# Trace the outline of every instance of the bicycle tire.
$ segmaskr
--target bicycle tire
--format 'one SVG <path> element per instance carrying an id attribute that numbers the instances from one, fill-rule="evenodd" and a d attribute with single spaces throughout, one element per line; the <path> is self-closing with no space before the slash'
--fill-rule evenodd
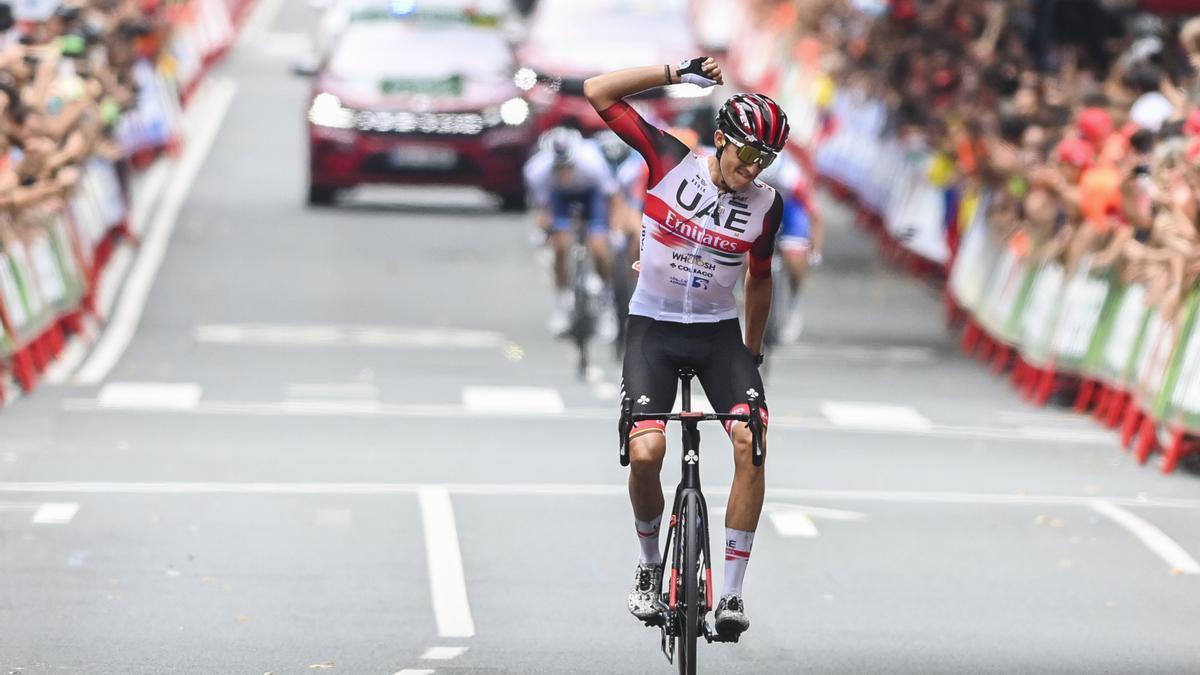
<path id="1" fill-rule="evenodd" d="M 578 352 L 577 368 L 580 379 L 585 379 L 589 365 L 589 343 L 594 331 L 595 318 L 592 314 L 591 295 L 587 288 L 587 279 L 590 268 L 590 258 L 585 247 L 580 243 L 574 254 L 574 269 L 572 323 L 572 333 Z"/>
<path id="2" fill-rule="evenodd" d="M 683 548 L 683 559 L 681 605 L 678 610 L 679 629 L 677 637 L 676 652 L 680 675 L 695 675 L 697 671 L 697 645 L 700 632 L 700 605 L 701 601 L 700 586 L 700 559 L 702 552 L 700 505 L 695 495 L 689 495 L 684 498 L 680 544 Z"/>

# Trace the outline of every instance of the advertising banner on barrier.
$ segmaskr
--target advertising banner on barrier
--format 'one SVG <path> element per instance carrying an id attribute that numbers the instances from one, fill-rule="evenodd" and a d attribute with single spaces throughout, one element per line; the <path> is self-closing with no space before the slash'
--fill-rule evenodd
<path id="1" fill-rule="evenodd" d="M 1149 312 L 1145 306 L 1146 289 L 1140 283 L 1121 287 L 1120 297 L 1113 315 L 1112 326 L 1101 349 L 1102 354 L 1100 371 L 1101 375 L 1109 385 L 1122 390 L 1128 390 L 1132 381 L 1139 351 L 1149 322 Z"/>
<path id="2" fill-rule="evenodd" d="M 1188 390 L 1195 384 L 1186 380 L 1195 370 L 1196 352 L 1188 350 L 1194 341 L 1194 336 L 1197 332 L 1198 310 L 1200 303 L 1200 291 L 1195 291 L 1189 298 L 1180 324 L 1181 328 L 1170 366 L 1163 387 L 1162 399 L 1159 403 L 1161 414 L 1160 420 L 1173 420 L 1184 411 Z"/>
<path id="3" fill-rule="evenodd" d="M 1111 287 L 1107 278 L 1095 276 L 1088 272 L 1086 259 L 1080 266 L 1081 270 L 1070 280 L 1064 290 L 1051 346 L 1057 369 L 1076 374 L 1083 374 L 1084 363 L 1096 336 Z"/>
<path id="4" fill-rule="evenodd" d="M 1174 395 L 1175 405 L 1178 411 L 1180 424 L 1191 433 L 1200 435 L 1200 291 L 1196 291 L 1192 299 L 1192 316 L 1190 330 L 1186 340 L 1182 343 L 1183 359 Z"/>
<path id="5" fill-rule="evenodd" d="M 19 288 L 10 257 L 4 253 L 0 253 L 0 289 L 9 318 L 12 324 L 12 329 L 19 335 L 12 337 L 16 339 L 29 322 L 29 313 Z"/>
<path id="6" fill-rule="evenodd" d="M 1048 364 L 1052 356 L 1051 341 L 1055 330 L 1063 285 L 1064 271 L 1062 265 L 1056 262 L 1049 262 L 1042 265 L 1037 271 L 1033 281 L 1028 302 L 1022 315 L 1019 326 L 1020 342 L 1019 349 L 1025 360 L 1034 365 L 1041 366 Z"/>

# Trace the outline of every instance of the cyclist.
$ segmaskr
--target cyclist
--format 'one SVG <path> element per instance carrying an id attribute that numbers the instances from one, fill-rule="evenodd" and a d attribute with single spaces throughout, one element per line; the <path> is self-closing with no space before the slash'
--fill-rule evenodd
<path id="1" fill-rule="evenodd" d="M 640 153 L 650 170 L 642 230 L 640 275 L 630 306 L 621 392 L 641 414 L 669 412 L 675 401 L 678 368 L 693 367 L 715 410 L 746 413 L 751 390 L 765 402 L 758 369 L 772 293 L 771 262 L 783 214 L 783 198 L 756 178 L 784 147 L 789 129 L 786 116 L 775 102 L 761 94 L 736 94 L 717 113 L 716 154 L 705 158 L 693 153 L 678 139 L 646 122 L 624 99 L 649 88 L 684 82 L 710 87 L 723 82 L 720 66 L 711 58 L 698 57 L 673 66 L 645 66 L 598 75 L 585 81 L 585 95 L 611 129 Z M 663 422 L 641 422 L 630 433 L 631 468 L 629 489 L 641 551 L 628 609 L 640 620 L 652 619 L 663 609 L 656 591 L 662 571 L 659 532 L 664 503 L 660 474 L 666 448 Z M 738 635 L 750 626 L 742 599 L 742 584 L 762 506 L 765 488 L 763 468 L 752 465 L 752 434 L 744 422 L 725 425 L 734 447 L 735 473 L 726 513 L 726 558 L 724 584 L 716 611 L 716 629 L 724 635 Z M 742 337 L 732 288 L 750 262 L 745 278 L 746 327 Z"/>
<path id="2" fill-rule="evenodd" d="M 800 301 L 800 294 L 809 269 L 821 265 L 824 236 L 824 222 L 816 208 L 811 192 L 811 185 L 799 161 L 785 152 L 767 169 L 760 175 L 760 179 L 778 190 L 785 198 L 785 216 L 778 243 L 788 274 L 789 291 L 787 308 L 783 306 L 784 318 L 779 336 L 780 341 L 786 344 L 795 343 L 803 330 L 803 316 Z"/>
<path id="3" fill-rule="evenodd" d="M 575 218 L 581 218 L 587 227 L 587 244 L 593 255 L 598 273 L 607 287 L 611 278 L 612 255 L 608 237 L 611 202 L 618 187 L 603 155 L 596 144 L 584 139 L 578 130 L 567 127 L 557 127 L 546 132 L 539 143 L 539 149 L 524 165 L 524 174 L 538 226 L 547 233 L 554 252 L 553 279 L 556 290 L 555 306 L 548 323 L 550 332 L 556 335 L 564 334 L 570 323 L 569 314 L 573 301 L 567 269 L 567 254 L 574 239 Z M 600 337 L 615 335 L 616 325 L 610 302 L 606 304 L 600 323 Z"/>

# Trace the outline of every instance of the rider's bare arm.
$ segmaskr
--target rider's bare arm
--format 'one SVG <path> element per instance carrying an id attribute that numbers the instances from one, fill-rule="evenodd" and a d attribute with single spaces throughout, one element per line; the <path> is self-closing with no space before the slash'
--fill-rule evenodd
<path id="1" fill-rule="evenodd" d="M 756 355 L 763 353 L 763 341 L 772 299 L 773 285 L 771 266 L 775 248 L 775 243 L 783 218 L 783 199 L 777 192 L 774 201 L 764 220 L 762 234 L 755 241 L 749 253 L 749 264 L 745 280 L 745 302 L 746 312 L 745 345 Z"/>
<path id="2" fill-rule="evenodd" d="M 628 96 L 656 87 L 680 83 L 681 79 L 678 67 L 664 64 L 625 69 L 599 75 L 587 79 L 584 84 L 584 94 L 597 111 L 602 111 Z M 703 75 L 718 83 L 723 83 L 720 66 L 710 58 L 703 62 Z"/>
<path id="3" fill-rule="evenodd" d="M 769 272 L 767 276 L 763 278 L 755 277 L 752 273 L 747 272 L 745 283 L 745 298 L 746 316 L 745 343 L 753 355 L 761 355 L 763 351 L 763 343 L 767 320 L 770 310 L 773 291 L 773 280 Z"/>

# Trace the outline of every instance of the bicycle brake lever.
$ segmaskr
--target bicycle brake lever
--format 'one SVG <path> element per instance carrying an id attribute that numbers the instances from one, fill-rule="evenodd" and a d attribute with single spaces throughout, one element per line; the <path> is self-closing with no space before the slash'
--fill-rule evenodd
<path id="1" fill-rule="evenodd" d="M 618 425 L 619 441 L 619 459 L 621 467 L 627 467 L 630 463 L 629 440 L 629 434 L 632 430 L 632 401 L 627 397 L 622 400 L 620 421 Z"/>
<path id="2" fill-rule="evenodd" d="M 757 395 L 751 394 L 749 399 L 750 417 L 748 423 L 752 436 L 752 445 L 753 449 L 752 460 L 754 466 L 762 466 L 764 460 L 763 439 L 763 428 L 761 414 Z"/>

